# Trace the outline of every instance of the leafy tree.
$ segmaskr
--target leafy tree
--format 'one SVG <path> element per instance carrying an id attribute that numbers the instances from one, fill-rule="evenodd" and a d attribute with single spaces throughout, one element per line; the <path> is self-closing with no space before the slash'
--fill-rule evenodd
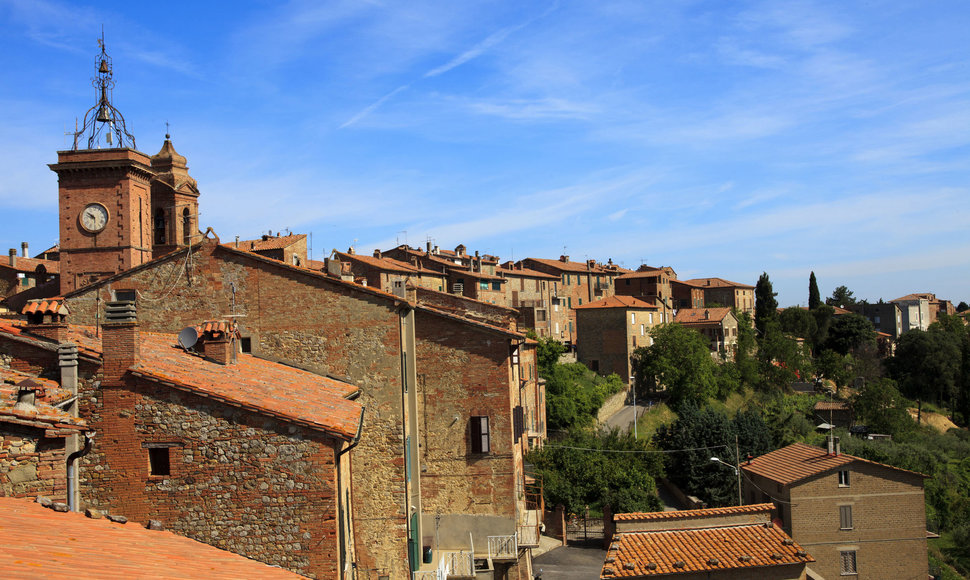
<path id="1" fill-rule="evenodd" d="M 781 330 L 786 333 L 811 341 L 817 333 L 817 324 L 815 316 L 811 311 L 796 307 L 785 308 L 779 315 L 778 318 Z"/>
<path id="2" fill-rule="evenodd" d="M 606 378 L 598 376 L 580 363 L 554 364 L 546 379 L 547 419 L 550 430 L 566 430 L 576 427 L 588 427 L 594 423 L 598 411 L 607 397 L 623 388 L 623 383 L 619 376 L 614 374 Z"/>
<path id="3" fill-rule="evenodd" d="M 824 350 L 814 360 L 817 374 L 822 377 L 834 381 L 837 386 L 847 386 L 853 379 L 852 367 L 854 360 L 850 355 L 842 355 L 832 350 Z"/>
<path id="4" fill-rule="evenodd" d="M 552 374 L 553 368 L 558 362 L 562 354 L 566 353 L 566 346 L 550 337 L 538 337 L 534 330 L 530 330 L 526 335 L 538 341 L 536 353 L 538 370 L 540 375 L 547 379 Z"/>
<path id="5" fill-rule="evenodd" d="M 616 430 L 597 433 L 583 430 L 573 430 L 562 440 L 548 443 L 540 449 L 530 452 L 527 459 L 543 478 L 543 489 L 546 502 L 549 506 L 563 505 L 568 513 L 579 514 L 586 505 L 597 508 L 609 503 L 614 512 L 656 511 L 662 509 L 654 479 L 663 475 L 663 460 L 647 440 L 634 438 L 632 433 L 621 433 Z"/>
<path id="6" fill-rule="evenodd" d="M 821 303 L 820 295 L 815 274 L 813 270 L 810 275 L 809 286 L 809 291 L 808 306 L 810 310 L 816 309 Z"/>
<path id="7" fill-rule="evenodd" d="M 842 355 L 846 355 L 852 350 L 864 344 L 875 344 L 876 335 L 872 323 L 864 316 L 854 313 L 839 315 L 832 322 L 825 345 L 828 348 L 837 352 Z"/>
<path id="8" fill-rule="evenodd" d="M 651 329 L 653 345 L 637 348 L 631 358 L 635 369 L 636 385 L 648 387 L 654 393 L 661 387 L 665 387 L 670 397 L 672 407 L 676 408 L 684 402 L 700 403 L 715 393 L 717 389 L 715 370 L 716 364 L 712 358 L 708 339 L 693 330 L 676 323 L 671 323 Z"/>
<path id="9" fill-rule="evenodd" d="M 740 312 L 735 309 L 735 314 L 738 319 L 738 334 L 735 349 L 734 365 L 736 370 L 739 383 L 739 387 L 753 387 L 757 385 L 759 380 L 758 365 L 756 357 L 757 345 L 752 319 L 748 312 Z"/>
<path id="10" fill-rule="evenodd" d="M 685 404 L 673 424 L 661 426 L 653 437 L 655 442 L 660 448 L 674 452 L 667 454 L 667 472 L 670 478 L 688 493 L 695 495 L 713 506 L 737 505 L 737 478 L 727 467 L 711 461 L 711 457 L 715 456 L 730 464 L 735 464 L 735 435 L 741 459 L 750 454 L 756 457 L 773 449 L 771 433 L 758 411 L 753 410 L 740 413 L 732 420 L 724 414 L 709 407 L 702 409 L 690 404 Z"/>
<path id="11" fill-rule="evenodd" d="M 826 299 L 826 304 L 838 307 L 847 308 L 856 304 L 856 300 L 853 296 L 853 293 L 846 286 L 842 285 L 835 289 L 831 297 Z"/>
<path id="12" fill-rule="evenodd" d="M 952 399 L 957 392 L 962 356 L 960 345 L 953 337 L 939 327 L 932 327 L 926 331 L 912 330 L 903 334 L 898 343 L 895 354 L 888 364 L 891 377 L 896 380 L 902 392 L 911 397 L 934 400 L 941 404 Z"/>
<path id="13" fill-rule="evenodd" d="M 778 304 L 776 299 L 777 293 L 774 292 L 768 274 L 763 272 L 757 283 L 755 291 L 755 324 L 760 337 L 764 337 L 766 325 L 772 320 L 777 319 L 777 312 Z"/>
<path id="14" fill-rule="evenodd" d="M 960 301 L 956 308 L 956 311 L 961 313 L 969 309 L 970 309 L 970 305 L 969 305 L 964 301 Z"/>
<path id="15" fill-rule="evenodd" d="M 865 386 L 853 399 L 853 407 L 857 421 L 863 423 L 869 428 L 870 432 L 891 434 L 895 436 L 914 430 L 916 425 L 907 412 L 908 402 L 904 399 L 895 386 L 894 382 L 888 379 L 867 382 Z"/>
<path id="16" fill-rule="evenodd" d="M 812 339 L 812 344 L 813 350 L 818 351 L 820 347 L 824 344 L 828 337 L 828 333 L 834 316 L 834 308 L 828 304 L 823 304 L 811 311 L 816 321 L 816 332 Z"/>
<path id="17" fill-rule="evenodd" d="M 794 339 L 783 333 L 778 322 L 773 320 L 766 326 L 764 336 L 760 342 L 758 354 L 759 368 L 761 376 L 760 386 L 764 389 L 777 388 L 787 388 L 794 380 L 811 376 L 813 371 L 811 361 L 805 348 Z"/>

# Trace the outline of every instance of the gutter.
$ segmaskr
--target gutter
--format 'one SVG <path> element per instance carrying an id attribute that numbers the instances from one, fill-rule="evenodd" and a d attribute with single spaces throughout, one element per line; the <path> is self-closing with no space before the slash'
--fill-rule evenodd
<path id="1" fill-rule="evenodd" d="M 78 511 L 78 507 L 75 498 L 75 493 L 77 489 L 77 470 L 75 466 L 76 460 L 86 455 L 91 451 L 93 440 L 96 435 L 96 431 L 93 431 L 89 434 L 84 432 L 85 443 L 83 449 L 77 451 L 69 455 L 67 459 L 67 491 L 69 510 L 73 512 Z"/>
<path id="2" fill-rule="evenodd" d="M 358 445 L 362 435 L 363 426 L 366 407 L 362 406 L 357 432 L 350 445 L 346 448 L 337 452 L 335 461 L 337 485 L 337 514 L 338 522 L 342 521 L 341 515 L 344 509 L 343 492 L 341 476 L 340 458 Z M 341 560 L 349 555 L 342 549 L 348 538 L 343 538 L 344 530 L 344 526 L 338 523 L 338 558 Z M 346 562 L 342 561 L 338 561 L 338 570 L 343 570 L 346 566 Z M 356 561 L 352 565 L 354 573 L 356 579 Z M 352 522 L 351 514 L 348 514 L 347 523 Z M 356 549 L 356 540 L 354 544 Z"/>

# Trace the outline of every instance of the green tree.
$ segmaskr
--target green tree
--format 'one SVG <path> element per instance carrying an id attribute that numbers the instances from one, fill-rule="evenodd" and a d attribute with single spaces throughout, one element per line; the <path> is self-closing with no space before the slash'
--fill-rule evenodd
<path id="1" fill-rule="evenodd" d="M 848 308 L 851 306 L 856 304 L 856 300 L 853 296 L 853 293 L 846 286 L 842 285 L 835 289 L 831 297 L 826 299 L 826 304 L 837 307 Z"/>
<path id="2" fill-rule="evenodd" d="M 967 302 L 964 301 L 960 301 L 956 308 L 956 311 L 961 313 L 969 309 L 970 309 L 970 304 L 969 306 Z"/>
<path id="3" fill-rule="evenodd" d="M 552 374 L 554 366 L 557 364 L 562 354 L 566 353 L 566 346 L 550 337 L 538 337 L 534 330 L 530 330 L 526 335 L 538 341 L 536 352 L 537 364 L 539 373 L 542 377 L 547 378 Z"/>
<path id="4" fill-rule="evenodd" d="M 821 303 L 820 295 L 815 274 L 813 270 L 810 275 L 809 286 L 809 291 L 808 306 L 810 310 L 816 309 Z"/>
<path id="5" fill-rule="evenodd" d="M 778 319 L 781 328 L 783 332 L 811 341 L 817 333 L 817 323 L 813 312 L 799 307 L 790 307 L 785 309 L 779 314 Z"/>
<path id="6" fill-rule="evenodd" d="M 890 375 L 898 384 L 901 391 L 910 397 L 926 400 L 933 400 L 941 404 L 945 401 L 951 401 L 957 393 L 962 357 L 960 345 L 950 334 L 938 327 L 932 327 L 926 331 L 912 330 L 903 334 L 898 343 L 895 354 L 888 363 Z"/>
<path id="7" fill-rule="evenodd" d="M 597 375 L 580 363 L 554 364 L 551 371 L 546 377 L 547 422 L 551 430 L 566 430 L 577 427 L 590 427 L 595 421 L 596 415 L 606 398 L 622 389 L 624 385 L 620 377 L 614 374 L 604 378 Z"/>
<path id="8" fill-rule="evenodd" d="M 645 386 L 653 393 L 663 386 L 669 395 L 671 406 L 675 408 L 685 402 L 701 403 L 717 391 L 717 383 L 715 373 L 716 364 L 712 358 L 708 339 L 695 331 L 676 323 L 671 323 L 651 329 L 652 345 L 636 349 L 631 359 L 635 369 L 636 384 L 640 387 Z"/>
<path id="9" fill-rule="evenodd" d="M 597 433 L 585 430 L 573 430 L 563 439 L 548 443 L 540 449 L 530 452 L 527 459 L 543 479 L 544 498 L 549 506 L 563 505 L 568 513 L 579 514 L 587 505 L 600 510 L 604 504 L 610 504 L 614 512 L 631 512 L 654 511 L 662 509 L 654 479 L 663 476 L 662 458 L 646 439 L 635 440 L 632 433 L 620 433 L 616 430 Z"/>
<path id="10" fill-rule="evenodd" d="M 893 381 L 888 379 L 868 382 L 854 398 L 852 404 L 856 417 L 856 421 L 866 425 L 870 432 L 897 435 L 913 431 L 915 427 L 915 423 L 907 411 L 908 403 L 897 390 Z"/>
<path id="11" fill-rule="evenodd" d="M 864 316 L 854 313 L 839 315 L 832 322 L 825 345 L 829 349 L 833 350 L 842 355 L 846 355 L 854 349 L 866 344 L 875 344 L 876 335 L 872 323 Z"/>
<path id="12" fill-rule="evenodd" d="M 761 340 L 758 351 L 759 369 L 761 376 L 760 386 L 764 389 L 779 388 L 786 389 L 794 381 L 812 376 L 813 371 L 810 357 L 806 351 L 805 347 L 793 338 L 788 336 L 782 331 L 778 322 L 773 320 L 766 325 L 764 336 Z"/>
<path id="13" fill-rule="evenodd" d="M 826 304 L 822 304 L 815 309 L 811 311 L 816 321 L 816 332 L 811 341 L 813 351 L 818 352 L 827 339 L 829 331 L 834 315 L 834 308 Z"/>
<path id="14" fill-rule="evenodd" d="M 765 328 L 768 322 L 777 318 L 777 312 L 778 304 L 776 299 L 777 293 L 774 292 L 768 274 L 763 272 L 757 283 L 755 291 L 755 324 L 760 338 L 765 336 Z"/>
<path id="15" fill-rule="evenodd" d="M 748 312 L 740 312 L 735 309 L 735 314 L 738 319 L 738 333 L 734 356 L 734 362 L 739 382 L 739 387 L 754 387 L 759 383 L 758 363 L 756 358 L 757 342 L 751 317 Z"/>

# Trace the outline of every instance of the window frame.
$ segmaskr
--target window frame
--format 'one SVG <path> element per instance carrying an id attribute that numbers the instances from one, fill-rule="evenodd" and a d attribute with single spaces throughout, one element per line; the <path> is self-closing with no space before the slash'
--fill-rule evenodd
<path id="1" fill-rule="evenodd" d="M 490 453 L 490 435 L 489 416 L 472 416 L 469 421 L 470 429 L 470 453 L 477 455 L 485 455 Z"/>
<path id="2" fill-rule="evenodd" d="M 848 469 L 844 470 L 839 470 L 838 475 L 838 486 L 848 488 L 846 487 L 850 487 L 850 473 Z"/>
<path id="3" fill-rule="evenodd" d="M 841 505 L 839 506 L 840 531 L 846 531 L 854 529 L 853 520 L 852 505 Z"/>
<path id="4" fill-rule="evenodd" d="M 840 550 L 840 575 L 843 576 L 858 575 L 857 554 L 857 550 Z"/>
<path id="5" fill-rule="evenodd" d="M 149 477 L 156 478 L 164 478 L 172 476 L 171 446 L 158 446 L 152 445 L 147 447 L 148 455 L 148 469 Z"/>

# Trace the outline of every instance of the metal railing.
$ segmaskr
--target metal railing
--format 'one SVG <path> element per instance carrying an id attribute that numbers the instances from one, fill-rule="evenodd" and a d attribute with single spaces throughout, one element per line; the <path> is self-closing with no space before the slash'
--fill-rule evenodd
<path id="1" fill-rule="evenodd" d="M 444 574 L 442 580 L 452 576 L 475 577 L 474 555 L 472 552 L 460 551 L 458 552 L 446 552 L 441 555 L 442 559 L 438 569 L 444 569 Z"/>
<path id="2" fill-rule="evenodd" d="M 517 533 L 509 536 L 488 536 L 488 551 L 489 557 L 493 559 L 506 560 L 510 559 L 515 560 L 518 554 Z"/>
<path id="3" fill-rule="evenodd" d="M 540 529 L 540 525 L 536 524 L 529 524 L 517 526 L 517 540 L 519 545 L 523 547 L 535 547 L 539 546 Z"/>

